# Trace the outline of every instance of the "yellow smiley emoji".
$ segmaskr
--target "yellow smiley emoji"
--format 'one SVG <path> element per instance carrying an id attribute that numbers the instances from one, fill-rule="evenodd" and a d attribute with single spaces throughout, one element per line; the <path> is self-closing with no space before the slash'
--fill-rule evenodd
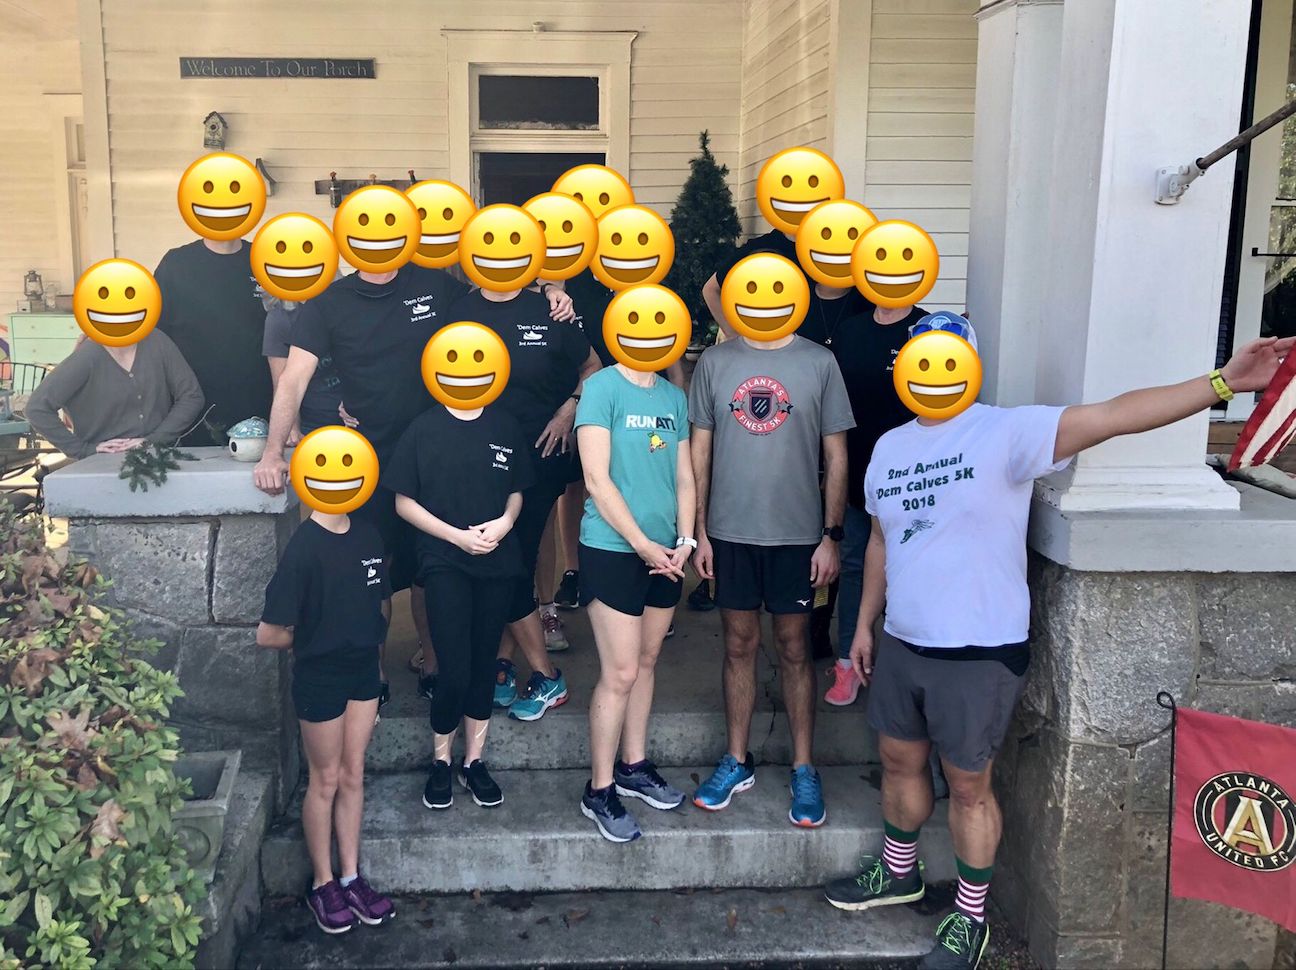
<path id="1" fill-rule="evenodd" d="M 187 168 L 179 182 L 177 197 L 180 214 L 187 225 L 199 235 L 212 240 L 230 240 L 240 238 L 260 221 L 266 205 L 266 189 L 264 180 L 253 164 L 237 154 L 217 152 L 198 159 Z"/>
<path id="2" fill-rule="evenodd" d="M 861 235 L 852 253 L 851 266 L 852 276 L 856 286 L 864 296 L 876 305 L 889 308 L 907 307 L 919 303 L 932 289 L 939 274 L 939 258 L 935 244 L 929 235 L 918 226 L 902 220 L 892 220 L 877 223 Z"/>
<path id="3" fill-rule="evenodd" d="M 612 208 L 636 203 L 629 183 L 615 170 L 599 164 L 583 164 L 568 170 L 554 183 L 552 191 L 571 196 L 585 204 L 597 220 Z"/>
<path id="4" fill-rule="evenodd" d="M 830 157 L 812 148 L 796 147 L 779 152 L 766 161 L 758 176 L 756 188 L 757 202 L 762 213 L 772 226 L 786 233 L 795 233 L 808 212 L 823 202 L 842 198 L 844 194 L 844 181 L 840 170 Z"/>
<path id="5" fill-rule="evenodd" d="M 545 279 L 564 280 L 577 276 L 589 266 L 594 257 L 598 236 L 596 220 L 588 207 L 573 197 L 562 193 L 552 192 L 535 196 L 522 207 L 538 221 L 546 239 L 546 253 L 542 275 Z"/>
<path id="6" fill-rule="evenodd" d="M 83 273 L 74 290 L 73 305 L 75 319 L 88 338 L 104 346 L 126 346 L 140 341 L 154 328 L 160 315 L 162 300 L 159 287 L 151 273 L 141 265 L 128 259 L 116 258 L 96 263 Z"/>
<path id="7" fill-rule="evenodd" d="M 667 275 L 674 260 L 675 244 L 669 225 L 653 210 L 637 205 L 626 205 L 609 211 L 599 218 L 597 252 L 591 268 L 596 278 L 611 289 L 619 290 L 634 285 L 659 283 Z"/>
<path id="8" fill-rule="evenodd" d="M 385 185 L 368 185 L 355 190 L 344 198 L 336 211 L 333 223 L 333 234 L 341 256 L 357 269 L 377 274 L 395 271 L 410 261 L 420 241 L 420 222 L 415 204 L 401 191 Z"/>
<path id="9" fill-rule="evenodd" d="M 472 217 L 462 230 L 459 245 L 460 264 L 468 278 L 484 289 L 500 292 L 506 292 L 527 287 L 541 274 L 546 254 L 545 234 L 534 217 L 517 206 L 505 204 L 495 204 L 483 208 Z"/>
<path id="10" fill-rule="evenodd" d="M 609 303 L 603 318 L 603 335 L 605 343 L 613 357 L 620 363 L 635 370 L 647 372 L 661 371 L 678 361 L 687 348 L 691 334 L 691 316 L 685 303 L 673 290 L 655 284 L 644 284 L 621 290 Z"/>
<path id="11" fill-rule="evenodd" d="M 375 490 L 379 477 L 379 462 L 375 451 L 367 439 L 357 431 L 343 426 L 325 426 L 306 435 L 294 448 L 290 464 L 290 479 L 301 502 L 316 511 L 338 514 L 354 511 L 365 503 Z"/>
<path id="12" fill-rule="evenodd" d="M 798 260 L 807 274 L 818 283 L 837 288 L 847 288 L 852 285 L 851 266 L 851 255 L 857 241 L 864 232 L 878 221 L 870 210 L 856 202 L 842 199 L 821 203 L 809 212 L 797 230 L 796 245 Z"/>
<path id="13" fill-rule="evenodd" d="M 463 321 L 450 324 L 437 331 L 425 346 L 421 361 L 421 370 L 425 385 L 436 400 L 448 408 L 460 410 L 474 410 L 493 403 L 504 391 L 510 375 L 510 358 L 504 342 L 492 329 L 475 322 Z"/>
<path id="14" fill-rule="evenodd" d="M 405 191 L 415 206 L 421 223 L 419 243 L 411 259 L 415 263 L 426 268 L 447 268 L 458 261 L 458 245 L 462 228 L 478 210 L 472 200 L 461 187 L 451 182 L 438 180 L 426 180 L 417 183 Z"/>
<path id="15" fill-rule="evenodd" d="M 895 389 L 902 403 L 917 415 L 929 418 L 952 418 L 966 410 L 976 399 L 982 385 L 982 367 L 977 353 L 967 340 L 954 334 L 940 331 L 929 331 L 913 337 L 900 350 L 894 362 L 893 377 Z"/>
<path id="16" fill-rule="evenodd" d="M 275 217 L 263 225 L 254 238 L 250 254 L 253 274 L 264 289 L 272 295 L 286 301 L 305 301 L 323 292 L 333 281 L 339 262 L 338 250 L 332 235 L 324 224 L 314 217 L 300 213 L 287 213 Z"/>
<path id="17" fill-rule="evenodd" d="M 809 285 L 799 267 L 781 255 L 763 252 L 748 256 L 738 262 L 725 277 L 721 291 L 721 300 L 726 317 L 741 335 L 757 341 L 772 341 L 794 333 L 803 321 L 809 307 Z"/>

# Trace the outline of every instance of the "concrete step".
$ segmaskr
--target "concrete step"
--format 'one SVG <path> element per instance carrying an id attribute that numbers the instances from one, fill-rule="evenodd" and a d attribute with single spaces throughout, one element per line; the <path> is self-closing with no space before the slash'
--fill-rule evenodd
<path id="1" fill-rule="evenodd" d="M 577 967 L 686 968 L 709 966 L 898 968 L 911 966 L 930 949 L 940 913 L 951 904 L 949 889 L 931 890 L 921 903 L 855 914 L 835 910 L 816 889 L 737 890 L 689 892 L 604 892 L 536 894 L 515 893 L 399 898 L 395 921 L 378 928 L 361 927 L 340 937 L 327 937 L 316 928 L 305 906 L 293 900 L 267 908 L 259 933 L 243 950 L 238 966 L 242 970 L 304 966 L 352 968 L 384 967 L 471 970 L 524 967 L 571 968 Z"/>
<path id="2" fill-rule="evenodd" d="M 368 779 L 361 862 L 373 885 L 385 892 L 558 891 L 597 889 L 648 890 L 684 888 L 791 887 L 821 886 L 828 878 L 853 872 L 860 853 L 881 848 L 882 822 L 875 773 L 854 767 L 822 768 L 828 823 L 814 831 L 789 824 L 788 767 L 766 764 L 757 769 L 757 784 L 720 813 L 708 813 L 688 803 L 673 812 L 659 812 L 630 800 L 645 837 L 624 846 L 606 842 L 578 809 L 588 770 L 501 771 L 495 774 L 506 799 L 497 809 L 481 809 L 460 789 L 452 809 L 432 812 L 420 803 L 426 777 L 421 773 L 379 775 Z M 299 819 L 291 813 L 272 828 L 262 849 L 262 876 L 268 894 L 299 895 L 309 872 Z M 920 850 L 932 881 L 954 879 L 953 856 L 942 803 L 924 832 Z M 690 792 L 710 766 L 668 770 L 666 777 Z"/>
<path id="3" fill-rule="evenodd" d="M 723 652 L 718 612 L 696 613 L 683 608 L 677 611 L 676 636 L 666 642 L 657 670 L 653 719 L 650 728 L 650 754 L 662 767 L 715 763 L 725 749 L 725 720 L 721 676 Z M 597 653 L 584 610 L 561 613 L 572 648 L 552 657 L 568 681 L 570 700 L 535 723 L 516 722 L 498 710 L 493 719 L 486 760 L 500 769 L 589 769 L 588 709 L 591 693 L 598 677 Z M 393 693 L 367 751 L 367 766 L 372 773 L 426 770 L 431 764 L 431 738 L 427 701 L 417 695 L 417 677 L 406 668 L 406 661 L 416 648 L 416 640 L 403 601 L 395 610 L 385 661 Z M 814 759 L 819 766 L 877 763 L 876 737 L 865 721 L 863 693 L 854 705 L 840 709 L 823 703 L 821 694 L 829 685 L 830 660 L 816 663 L 818 703 Z M 759 664 L 757 709 L 752 724 L 751 747 L 758 760 L 787 763 L 794 757 L 769 633 Z M 524 682 L 527 672 L 520 668 L 519 676 Z"/>

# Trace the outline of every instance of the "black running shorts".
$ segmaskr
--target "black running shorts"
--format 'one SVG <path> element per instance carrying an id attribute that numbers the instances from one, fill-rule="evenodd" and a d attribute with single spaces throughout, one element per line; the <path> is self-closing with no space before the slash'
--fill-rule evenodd
<path id="1" fill-rule="evenodd" d="M 349 701 L 366 701 L 378 698 L 380 689 L 379 650 L 377 646 L 366 650 L 342 650 L 316 657 L 301 658 L 294 663 L 292 689 L 292 696 L 297 716 L 300 720 L 310 722 L 324 722 L 334 720 L 343 714 Z"/>
<path id="2" fill-rule="evenodd" d="M 682 583 L 662 575 L 651 575 L 648 567 L 636 553 L 611 551 L 590 547 L 582 543 L 579 547 L 580 591 L 580 604 L 585 607 L 594 599 L 621 613 L 634 616 L 642 616 L 645 607 L 666 609 L 676 607 L 681 596 Z"/>
<path id="3" fill-rule="evenodd" d="M 714 602 L 721 609 L 749 611 L 759 610 L 763 604 L 770 614 L 809 614 L 813 609 L 814 593 L 810 578 L 811 561 L 817 545 L 761 546 L 727 541 L 711 538 L 714 555 L 715 590 Z M 586 583 L 583 570 L 580 582 Z"/>

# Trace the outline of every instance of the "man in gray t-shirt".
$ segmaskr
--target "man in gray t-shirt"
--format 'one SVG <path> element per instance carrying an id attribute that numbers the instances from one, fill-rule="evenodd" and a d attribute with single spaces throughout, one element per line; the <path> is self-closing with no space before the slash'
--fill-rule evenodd
<path id="1" fill-rule="evenodd" d="M 845 432 L 856 425 L 840 370 L 831 351 L 794 334 L 768 343 L 740 337 L 709 348 L 702 356 L 691 381 L 689 409 L 694 426 L 691 447 L 698 497 L 696 569 L 703 578 L 715 580 L 715 602 L 722 612 L 726 653 L 724 683 L 728 729 L 728 752 L 694 797 L 695 804 L 714 811 L 725 807 L 733 793 L 752 787 L 755 774 L 747 747 L 755 699 L 755 675 L 762 605 L 772 614 L 785 700 L 794 747 L 791 822 L 808 828 L 821 824 L 825 816 L 819 778 L 812 765 L 815 686 L 807 628 L 816 588 L 827 587 L 837 575 L 847 483 Z M 818 474 L 822 448 L 824 471 L 822 494 Z"/>

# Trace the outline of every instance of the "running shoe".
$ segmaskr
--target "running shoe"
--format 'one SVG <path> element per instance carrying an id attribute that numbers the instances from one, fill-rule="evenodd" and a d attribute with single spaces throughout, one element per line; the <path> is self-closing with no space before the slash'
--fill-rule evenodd
<path id="1" fill-rule="evenodd" d="M 853 666 L 844 666 L 836 662 L 831 668 L 830 673 L 834 679 L 832 685 L 827 691 L 824 697 L 826 703 L 836 706 L 849 706 L 855 702 L 862 683 Z"/>
<path id="2" fill-rule="evenodd" d="M 461 786 L 470 793 L 475 803 L 481 807 L 495 807 L 501 805 L 504 798 L 499 787 L 490 775 L 484 762 L 477 758 L 469 765 L 460 765 L 458 776 Z"/>
<path id="3" fill-rule="evenodd" d="M 562 652 L 570 649 L 570 643 L 567 638 L 564 626 L 555 609 L 549 609 L 541 608 L 540 614 L 544 633 L 546 651 L 553 653 Z"/>
<path id="4" fill-rule="evenodd" d="M 919 863 L 903 880 L 893 877 L 880 857 L 866 855 L 861 860 L 861 871 L 858 876 L 834 880 L 825 886 L 825 896 L 832 905 L 842 910 L 859 911 L 878 907 L 912 903 L 921 900 L 926 892 Z"/>
<path id="5" fill-rule="evenodd" d="M 582 814 L 594 821 L 601 835 L 609 841 L 616 843 L 627 843 L 638 839 L 642 833 L 634 816 L 625 809 L 618 796 L 616 785 L 597 791 L 592 790 L 588 781 L 580 805 Z"/>
<path id="6" fill-rule="evenodd" d="M 920 970 L 974 970 L 978 965 L 987 947 L 990 935 L 988 923 L 975 921 L 961 912 L 956 911 L 945 917 L 938 927 L 936 945 L 919 963 Z"/>
<path id="7" fill-rule="evenodd" d="M 357 874 L 356 878 L 341 890 L 347 906 L 358 919 L 367 925 L 379 925 L 393 918 L 396 914 L 394 905 L 389 898 L 373 890 L 361 874 Z"/>
<path id="8" fill-rule="evenodd" d="M 496 662 L 496 680 L 493 703 L 496 708 L 507 708 L 517 699 L 516 676 L 516 670 L 514 665 L 509 659 L 499 658 Z"/>
<path id="9" fill-rule="evenodd" d="M 453 803 L 452 773 L 450 764 L 446 761 L 436 760 L 432 767 L 425 788 L 422 800 L 425 808 L 442 810 L 450 808 Z"/>
<path id="10" fill-rule="evenodd" d="M 754 759 L 748 751 L 745 762 L 739 763 L 731 754 L 725 753 L 710 778 L 699 786 L 693 798 L 694 805 L 709 811 L 718 811 L 727 807 L 735 793 L 746 791 L 755 785 Z"/>
<path id="11" fill-rule="evenodd" d="M 306 897 L 306 902 L 319 928 L 327 934 L 335 935 L 347 932 L 354 928 L 359 921 L 349 907 L 339 883 L 334 879 L 319 887 L 310 890 Z"/>
<path id="12" fill-rule="evenodd" d="M 656 766 L 650 761 L 642 762 L 632 768 L 619 760 L 614 765 L 614 785 L 617 795 L 641 799 L 655 809 L 670 810 L 679 807 L 686 799 L 685 793 L 666 782 L 658 772 Z"/>
<path id="13" fill-rule="evenodd" d="M 675 628 L 673 622 L 668 628 L 668 629 L 664 636 L 664 639 L 669 639 L 675 636 Z"/>
<path id="14" fill-rule="evenodd" d="M 579 607 L 579 572 L 575 570 L 566 570 L 563 575 L 555 595 L 554 602 L 559 609 L 566 610 L 573 610 Z"/>
<path id="15" fill-rule="evenodd" d="M 704 579 L 700 581 L 693 591 L 687 596 L 687 605 L 691 610 L 703 612 L 707 612 L 715 609 L 715 604 L 712 598 L 709 581 Z"/>
<path id="16" fill-rule="evenodd" d="M 566 683 L 560 670 L 556 670 L 554 679 L 549 679 L 539 672 L 533 672 L 523 695 L 513 702 L 509 709 L 509 718 L 524 721 L 534 721 L 542 717 L 550 708 L 560 706 L 568 700 L 568 691 Z"/>
<path id="17" fill-rule="evenodd" d="M 426 675 L 420 675 L 418 685 L 418 694 L 422 696 L 431 702 L 436 689 L 437 675 L 434 673 Z"/>
<path id="18" fill-rule="evenodd" d="M 817 828 L 826 821 L 826 809 L 823 798 L 820 774 L 810 765 L 803 765 L 792 770 L 789 787 L 791 796 L 791 805 L 788 819 L 795 825 L 806 828 Z"/>

